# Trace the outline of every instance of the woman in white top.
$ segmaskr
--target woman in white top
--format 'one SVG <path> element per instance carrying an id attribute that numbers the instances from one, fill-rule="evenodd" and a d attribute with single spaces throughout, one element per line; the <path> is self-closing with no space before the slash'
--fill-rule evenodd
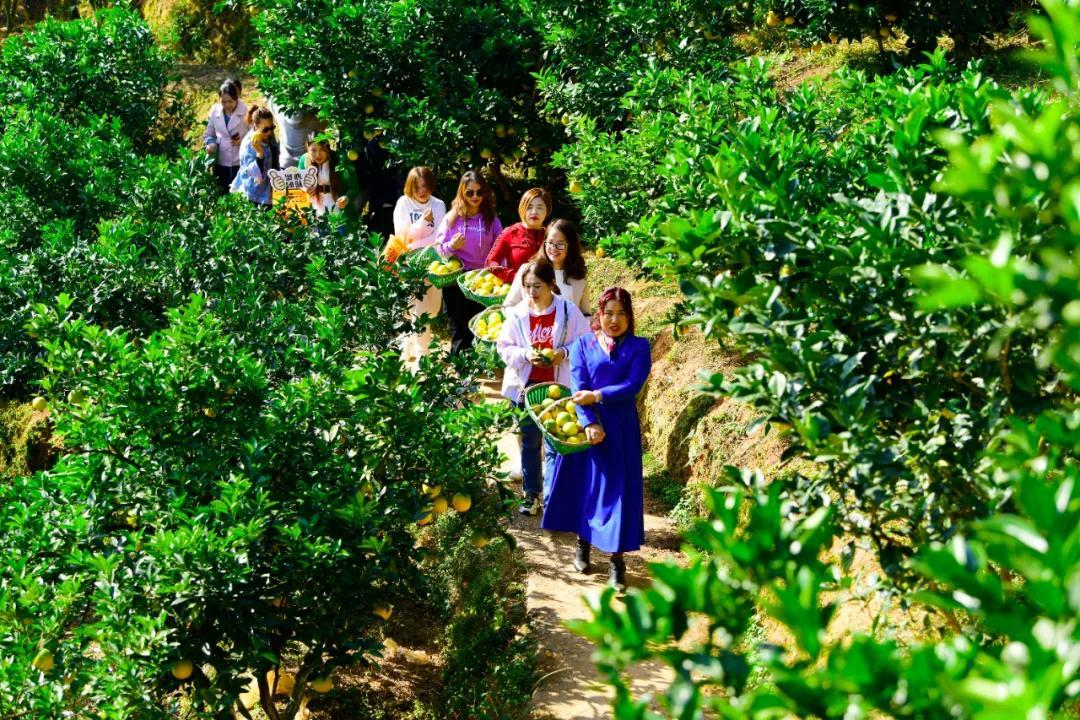
<path id="1" fill-rule="evenodd" d="M 435 240 L 437 228 L 447 213 L 445 203 L 433 195 L 436 187 L 434 173 L 429 167 L 419 166 L 409 171 L 404 188 L 404 193 L 397 202 L 393 213 L 394 232 L 410 250 L 419 249 L 429 245 Z M 410 301 L 410 313 L 414 320 L 425 314 L 433 317 L 439 313 L 442 303 L 442 291 L 429 285 L 423 297 Z M 414 363 L 427 354 L 431 340 L 431 332 L 426 327 L 422 332 L 408 336 L 404 341 L 403 358 L 406 362 Z"/>
<path id="2" fill-rule="evenodd" d="M 407 177 L 403 195 L 398 199 L 393 213 L 394 233 L 405 242 L 410 250 L 421 248 L 431 244 L 435 238 L 435 232 L 446 213 L 445 202 L 433 196 L 435 189 L 435 177 L 433 171 L 427 167 L 421 166 L 412 168 Z"/>
<path id="3" fill-rule="evenodd" d="M 240 97 L 240 84 L 231 79 L 226 79 L 219 88 L 219 101 L 211 108 L 204 137 L 205 150 L 208 155 L 215 158 L 214 174 L 223 195 L 228 194 L 230 186 L 239 169 L 239 152 L 241 143 L 249 129 L 246 120 L 247 107 Z"/>
<path id="4" fill-rule="evenodd" d="M 580 309 L 589 308 L 589 302 L 586 275 L 586 265 L 582 252 L 578 230 L 573 222 L 563 219 L 556 219 L 549 224 L 545 240 L 534 259 L 544 258 L 551 262 L 555 269 L 556 283 L 563 298 L 572 302 Z M 519 272 L 515 277 L 510 290 L 504 302 L 504 306 L 514 306 L 525 300 Z"/>
<path id="5" fill-rule="evenodd" d="M 543 258 L 521 265 L 518 275 L 525 290 L 525 301 L 506 309 L 502 333 L 497 342 L 497 350 L 506 367 L 503 377 L 502 394 L 519 408 L 524 406 L 523 391 L 535 383 L 556 382 L 569 387 L 571 380 L 571 370 L 568 360 L 570 347 L 576 339 L 590 332 L 590 325 L 578 308 L 562 297 L 556 282 L 554 269 L 549 261 Z M 542 434 L 530 418 L 524 417 L 519 424 L 521 439 L 521 472 L 525 501 L 519 509 L 524 514 L 534 515 L 541 509 L 541 492 L 546 496 L 554 474 L 555 450 L 548 443 L 543 472 L 541 468 Z M 550 360 L 541 353 L 545 350 L 550 353 Z"/>

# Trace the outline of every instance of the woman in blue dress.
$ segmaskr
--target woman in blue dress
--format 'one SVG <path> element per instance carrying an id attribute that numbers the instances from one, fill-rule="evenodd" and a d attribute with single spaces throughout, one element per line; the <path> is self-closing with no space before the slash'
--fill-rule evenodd
<path id="1" fill-rule="evenodd" d="M 638 550 L 644 540 L 642 445 L 636 398 L 652 369 L 649 341 L 634 335 L 634 320 L 630 295 L 623 288 L 609 288 L 601 294 L 593 324 L 594 331 L 573 342 L 570 353 L 571 383 L 578 416 L 592 447 L 583 453 L 557 457 L 549 500 L 542 522 L 543 529 L 574 532 L 578 535 L 574 566 L 580 572 L 588 572 L 591 545 L 610 554 L 610 584 L 620 591 L 625 590 L 625 552 Z"/>

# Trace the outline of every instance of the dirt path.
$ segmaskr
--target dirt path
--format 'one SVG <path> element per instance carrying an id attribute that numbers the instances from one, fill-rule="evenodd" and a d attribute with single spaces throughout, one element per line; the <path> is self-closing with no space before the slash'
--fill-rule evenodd
<path id="1" fill-rule="evenodd" d="M 586 617 L 585 596 L 601 592 L 607 582 L 607 554 L 594 552 L 591 574 L 583 575 L 570 569 L 575 540 L 572 534 L 540 530 L 540 518 L 515 514 L 510 528 L 524 554 L 528 568 L 527 602 L 534 629 L 538 637 L 540 660 L 539 674 L 543 679 L 533 697 L 533 720 L 581 720 L 611 717 L 611 693 L 601 680 L 591 659 L 593 644 L 567 630 L 564 624 L 567 620 Z M 630 587 L 643 587 L 649 582 L 645 563 L 680 557 L 677 535 L 667 517 L 645 514 L 646 545 L 640 552 L 627 555 L 627 579 Z M 664 692 L 670 681 L 670 671 L 658 665 L 643 664 L 634 668 L 633 676 L 635 695 Z M 509 434 L 500 439 L 500 448 L 508 459 L 503 470 L 519 468 L 519 451 L 516 435 Z M 497 390 L 488 387 L 488 401 L 498 401 Z"/>

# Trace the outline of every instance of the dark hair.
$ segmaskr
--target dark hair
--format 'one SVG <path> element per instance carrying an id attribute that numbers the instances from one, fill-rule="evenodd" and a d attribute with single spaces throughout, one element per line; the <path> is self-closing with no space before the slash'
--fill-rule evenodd
<path id="1" fill-rule="evenodd" d="M 591 323 L 593 330 L 601 330 L 600 318 L 607 303 L 613 301 L 617 301 L 622 305 L 628 316 L 628 327 L 626 333 L 628 335 L 633 335 L 635 331 L 635 321 L 630 294 L 624 289 L 620 287 L 609 287 L 602 292 L 599 297 L 597 307 L 597 312 L 592 316 Z"/>
<path id="2" fill-rule="evenodd" d="M 226 79 L 219 88 L 219 96 L 226 95 L 238 101 L 241 89 L 237 81 L 230 79 Z"/>
<path id="3" fill-rule="evenodd" d="M 479 172 L 471 170 L 462 175 L 456 195 L 451 205 L 458 215 L 463 216 L 465 205 L 465 189 L 470 184 L 475 183 L 480 185 L 483 199 L 480 208 L 480 213 L 488 223 L 492 223 L 496 216 L 494 198 L 489 184 Z"/>
<path id="4" fill-rule="evenodd" d="M 243 87 L 240 79 L 235 77 L 227 77 L 225 82 L 232 83 L 235 87 L 239 96 L 242 92 Z"/>
<path id="5" fill-rule="evenodd" d="M 329 139 L 324 132 L 312 131 L 306 135 L 306 146 L 309 153 L 312 146 L 317 145 L 323 146 L 327 152 L 327 164 L 329 172 L 331 191 L 335 199 L 341 196 L 341 180 L 337 169 L 338 165 L 338 157 L 336 152 L 331 148 L 331 144 Z"/>
<path id="6" fill-rule="evenodd" d="M 556 282 L 555 269 L 551 262 L 545 258 L 538 258 L 523 264 L 518 271 L 521 277 L 523 286 L 527 275 L 531 273 L 539 280 L 550 286 L 554 294 L 562 294 Z"/>
<path id="7" fill-rule="evenodd" d="M 246 120 L 248 126 L 254 128 L 258 123 L 268 119 L 274 121 L 273 113 L 268 108 L 257 105 L 252 105 L 248 110 Z"/>
<path id="8" fill-rule="evenodd" d="M 567 253 L 563 267 L 563 271 L 566 278 L 580 280 L 585 279 L 587 272 L 586 264 L 582 251 L 579 234 L 576 224 L 569 220 L 563 219 L 556 219 L 549 224 L 545 235 L 557 230 L 567 239 Z M 542 257 L 550 261 L 546 248 L 546 235 L 545 240 L 534 258 Z"/>

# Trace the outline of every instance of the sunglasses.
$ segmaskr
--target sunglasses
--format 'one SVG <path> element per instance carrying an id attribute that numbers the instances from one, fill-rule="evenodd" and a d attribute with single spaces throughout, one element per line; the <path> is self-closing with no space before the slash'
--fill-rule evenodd
<path id="1" fill-rule="evenodd" d="M 484 192 L 477 190 L 470 190 L 465 190 L 464 195 L 467 197 L 473 197 L 482 196 Z"/>
<path id="2" fill-rule="evenodd" d="M 259 131 L 263 134 L 272 134 L 275 129 L 275 125 L 270 126 L 262 129 Z"/>

